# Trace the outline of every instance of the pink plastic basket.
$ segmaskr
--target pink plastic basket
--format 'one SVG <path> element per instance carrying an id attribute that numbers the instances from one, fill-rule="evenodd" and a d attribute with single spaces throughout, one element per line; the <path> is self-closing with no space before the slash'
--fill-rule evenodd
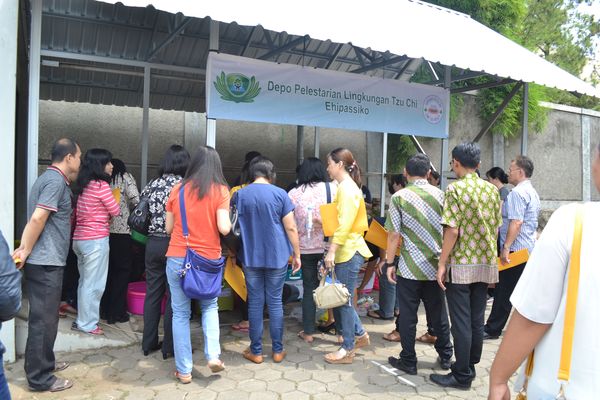
<path id="1" fill-rule="evenodd" d="M 146 281 L 140 281 L 138 282 L 131 282 L 128 286 L 127 299 L 128 311 L 133 314 L 138 315 L 144 315 L 144 302 L 146 294 Z M 163 298 L 161 305 L 161 314 L 164 314 L 166 305 L 166 294 Z"/>

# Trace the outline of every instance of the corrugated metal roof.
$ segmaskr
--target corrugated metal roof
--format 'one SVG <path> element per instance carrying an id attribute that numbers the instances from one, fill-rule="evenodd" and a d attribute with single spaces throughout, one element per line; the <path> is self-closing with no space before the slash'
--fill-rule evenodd
<path id="1" fill-rule="evenodd" d="M 132 106 L 142 106 L 143 69 L 139 66 L 146 61 L 165 68 L 153 69 L 150 103 L 152 108 L 204 111 L 204 70 L 208 53 L 210 18 L 204 16 L 213 13 L 226 22 L 220 22 L 219 51 L 257 59 L 270 55 L 267 60 L 348 72 L 364 69 L 364 74 L 392 79 L 401 77 L 411 58 L 425 58 L 439 63 L 423 63 L 421 77 L 430 83 L 441 84 L 436 76 L 442 72 L 444 63 L 461 66 L 452 69 L 454 82 L 481 75 L 467 70 L 491 72 L 505 78 L 537 82 L 565 89 L 595 95 L 595 89 L 465 16 L 459 13 L 410 1 L 386 2 L 379 7 L 362 3 L 359 11 L 342 8 L 338 14 L 326 14 L 322 9 L 340 2 L 321 2 L 321 8 L 314 8 L 314 0 L 304 1 L 300 10 L 294 7 L 295 18 L 289 18 L 287 7 L 274 7 L 256 17 L 248 3 L 231 2 L 153 1 L 161 10 L 146 5 L 148 0 L 126 0 L 127 5 L 145 5 L 138 7 L 87 0 L 43 0 L 42 59 L 59 61 L 58 68 L 45 61 L 42 66 L 40 98 L 46 99 Z M 521 58 L 508 57 L 502 65 L 491 65 L 488 49 L 470 47 L 472 43 L 447 43 L 456 38 L 456 30 L 486 36 L 489 48 L 500 42 L 504 47 L 494 49 L 499 52 L 506 48 Z M 433 31 L 438 32 L 442 24 L 453 24 L 446 37 L 427 43 Z M 398 51 L 379 51 L 352 46 L 349 42 Z M 170 66 L 193 68 L 197 73 L 188 70 L 168 71 Z M 411 35 L 403 34 L 409 19 L 414 29 Z M 404 14 L 392 15 L 397 4 L 402 5 Z M 264 21 L 263 25 L 281 30 L 267 30 L 252 21 Z M 258 2 L 253 7 L 264 11 L 266 2 Z M 374 10 L 382 18 L 378 20 L 368 19 Z M 125 66 L 113 64 L 114 60 L 136 65 Z M 385 25 L 391 14 L 397 24 Z M 339 43 L 321 38 L 343 38 Z M 233 17 L 250 26 L 244 26 L 232 21 Z M 86 56 L 105 57 L 101 61 Z M 518 60 L 526 60 L 529 64 L 521 65 Z M 170 9 L 187 13 L 169 13 Z M 225 10 L 243 10 L 236 14 Z M 331 18 L 344 21 L 331 23 Z M 303 39 L 304 32 L 312 35 Z M 538 71 L 529 71 L 534 65 Z M 75 58 L 88 58 L 84 62 Z M 284 29 L 301 35 L 287 33 Z"/>

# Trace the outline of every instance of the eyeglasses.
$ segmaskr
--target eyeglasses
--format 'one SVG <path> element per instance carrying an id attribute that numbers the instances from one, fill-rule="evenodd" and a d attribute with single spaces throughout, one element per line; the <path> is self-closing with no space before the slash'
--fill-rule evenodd
<path id="1" fill-rule="evenodd" d="M 522 170 L 521 168 L 516 168 L 512 169 L 510 166 L 507 170 L 508 175 L 509 174 L 515 171 Z"/>

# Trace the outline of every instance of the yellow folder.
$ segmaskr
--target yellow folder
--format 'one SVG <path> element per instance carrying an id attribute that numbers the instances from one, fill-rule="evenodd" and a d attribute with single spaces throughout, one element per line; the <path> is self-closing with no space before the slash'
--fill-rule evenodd
<path id="1" fill-rule="evenodd" d="M 120 203 L 121 196 L 121 192 L 120 188 L 115 188 L 111 190 L 114 198 L 117 203 Z"/>
<path id="2" fill-rule="evenodd" d="M 386 250 L 387 248 L 387 244 L 388 232 L 377 220 L 373 219 L 365 236 L 365 240 L 375 245 L 379 248 Z M 396 255 L 400 255 L 400 246 L 397 250 Z"/>
<path id="3" fill-rule="evenodd" d="M 246 302 L 247 296 L 247 291 L 244 274 L 241 268 L 236 265 L 233 257 L 228 257 L 226 261 L 225 269 L 224 274 L 224 278 L 234 291 Z"/>
<path id="4" fill-rule="evenodd" d="M 510 262 L 507 264 L 502 264 L 500 257 L 497 258 L 498 265 L 499 271 L 503 271 L 514 267 L 527 262 L 529 257 L 529 253 L 528 249 L 523 249 L 518 251 L 517 251 L 510 254 L 509 257 Z"/>
<path id="5" fill-rule="evenodd" d="M 320 206 L 320 210 L 324 235 L 328 237 L 332 236 L 337 228 L 339 227 L 339 223 L 337 207 L 337 203 L 328 203 Z M 351 230 L 351 232 L 360 233 L 362 234 L 369 229 L 365 203 L 364 200 L 361 199 L 357 215 Z"/>

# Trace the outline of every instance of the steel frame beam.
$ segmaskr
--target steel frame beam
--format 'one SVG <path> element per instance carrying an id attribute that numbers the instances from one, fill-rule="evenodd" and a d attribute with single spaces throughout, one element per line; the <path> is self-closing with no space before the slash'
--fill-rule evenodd
<path id="1" fill-rule="evenodd" d="M 517 82 L 511 91 L 506 97 L 492 116 L 488 122 L 484 126 L 473 140 L 474 142 L 478 142 L 491 128 L 505 109 L 509 103 L 512 99 L 517 93 L 523 85 L 523 82 Z"/>
<path id="2" fill-rule="evenodd" d="M 164 41 L 162 42 L 149 53 L 146 58 L 146 61 L 150 61 L 162 50 L 174 40 L 179 36 L 179 35 L 192 20 L 193 19 L 189 17 L 185 17 L 178 27 L 176 27 L 174 31 L 170 33 Z"/>
<path id="3" fill-rule="evenodd" d="M 471 91 L 476 90 L 496 87 L 503 86 L 507 84 L 515 83 L 516 81 L 508 78 L 496 81 L 475 85 L 451 89 L 452 94 L 458 93 L 462 93 Z"/>
<path id="4" fill-rule="evenodd" d="M 247 53 L 251 46 L 251 44 L 254 39 L 254 37 L 257 32 L 261 27 L 262 26 L 258 25 L 251 28 L 250 34 L 240 53 L 240 57 L 245 57 Z"/>
<path id="5" fill-rule="evenodd" d="M 324 68 L 325 69 L 330 69 L 330 68 L 332 65 L 337 59 L 344 45 L 345 44 L 339 44 L 334 52 L 332 56 L 327 62 L 327 63 Z"/>
<path id="6" fill-rule="evenodd" d="M 309 35 L 305 35 L 300 37 L 299 37 L 290 41 L 284 45 L 274 49 L 265 54 L 258 59 L 262 60 L 266 60 L 274 56 L 293 48 L 306 41 L 311 39 Z"/>
<path id="7" fill-rule="evenodd" d="M 529 110 L 528 106 L 529 104 L 529 83 L 523 83 L 523 92 L 522 115 L 522 127 L 521 150 L 521 155 L 527 155 L 528 149 L 528 132 Z"/>
<path id="8" fill-rule="evenodd" d="M 31 0 L 31 29 L 29 53 L 29 71 L 28 116 L 27 151 L 27 194 L 29 199 L 31 188 L 38 176 L 38 157 L 39 135 L 39 104 L 40 82 L 41 58 L 40 50 L 41 46 L 42 20 L 42 0 Z"/>
<path id="9" fill-rule="evenodd" d="M 373 63 L 367 66 L 362 67 L 354 70 L 349 71 L 349 72 L 356 73 L 361 73 L 369 71 L 375 69 L 384 67 L 389 65 L 398 63 L 404 61 L 408 59 L 408 57 L 404 56 L 396 56 L 398 57 L 393 57 L 389 59 Z"/>

